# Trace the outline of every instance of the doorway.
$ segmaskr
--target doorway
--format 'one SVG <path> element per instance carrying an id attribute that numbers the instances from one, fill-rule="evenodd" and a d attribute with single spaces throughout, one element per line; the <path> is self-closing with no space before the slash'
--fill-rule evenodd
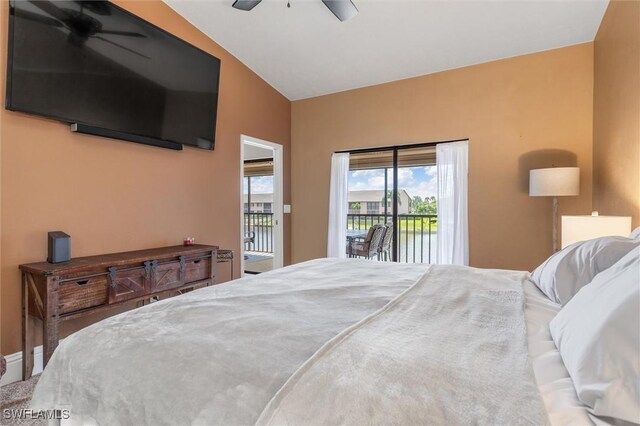
<path id="1" fill-rule="evenodd" d="M 282 145 L 241 134 L 241 162 L 240 166 L 241 186 L 241 256 L 241 277 L 245 274 L 257 274 L 283 267 L 283 164 Z"/>

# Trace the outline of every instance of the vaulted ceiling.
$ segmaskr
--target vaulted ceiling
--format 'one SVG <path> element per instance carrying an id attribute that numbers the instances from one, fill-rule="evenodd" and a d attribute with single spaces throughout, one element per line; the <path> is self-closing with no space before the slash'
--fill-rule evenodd
<path id="1" fill-rule="evenodd" d="M 232 8 L 233 0 L 164 0 L 175 10 L 240 60 L 290 100 L 303 99 L 529 53 L 593 41 L 608 4 L 608 0 L 536 0 L 470 1 L 448 0 L 354 0 L 360 14 L 346 22 L 339 22 L 320 0 L 290 0 L 291 7 L 287 8 L 287 0 L 264 0 L 249 13 Z"/>

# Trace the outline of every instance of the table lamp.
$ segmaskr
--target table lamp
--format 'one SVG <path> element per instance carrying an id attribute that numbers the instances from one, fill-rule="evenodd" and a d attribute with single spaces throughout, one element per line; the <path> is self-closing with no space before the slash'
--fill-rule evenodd
<path id="1" fill-rule="evenodd" d="M 579 195 L 580 178 L 580 172 L 578 167 L 551 167 L 553 168 L 536 169 L 530 170 L 529 193 L 530 196 L 548 196 L 553 197 L 552 220 L 552 230 L 553 252 L 557 252 L 557 223 L 558 201 L 558 196 L 575 196 Z"/>
<path id="2" fill-rule="evenodd" d="M 629 236 L 631 229 L 631 217 L 617 216 L 600 216 L 597 211 L 591 215 L 569 216 L 562 216 L 561 221 L 562 226 L 561 235 L 561 243 L 563 248 L 575 242 L 588 240 L 604 236 Z"/>

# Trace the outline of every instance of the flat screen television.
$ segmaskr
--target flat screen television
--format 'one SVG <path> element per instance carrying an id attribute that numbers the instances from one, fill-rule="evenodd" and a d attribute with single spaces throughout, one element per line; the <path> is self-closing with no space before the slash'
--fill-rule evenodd
<path id="1" fill-rule="evenodd" d="M 6 108 L 75 124 L 72 128 L 81 131 L 181 150 L 183 144 L 210 150 L 214 148 L 220 68 L 220 60 L 107 1 L 12 1 L 10 5 Z"/>

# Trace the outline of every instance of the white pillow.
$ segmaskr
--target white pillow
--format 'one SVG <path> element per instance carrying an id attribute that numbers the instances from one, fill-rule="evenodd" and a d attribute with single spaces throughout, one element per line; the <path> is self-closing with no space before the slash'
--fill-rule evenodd
<path id="1" fill-rule="evenodd" d="M 592 281 L 597 274 L 610 267 L 635 247 L 640 247 L 640 240 L 635 240 L 624 237 L 609 236 L 575 243 L 554 254 L 532 272 L 530 279 L 553 301 L 564 305 L 583 287 Z"/>
<path id="2" fill-rule="evenodd" d="M 637 228 L 633 230 L 629 236 L 629 238 L 634 239 L 640 239 L 640 227 L 637 227 Z"/>
<path id="3" fill-rule="evenodd" d="M 583 288 L 557 315 L 550 323 L 550 332 L 574 384 L 579 399 L 596 415 L 636 422 L 640 421 L 640 247 L 633 250 L 613 266 L 597 275 L 593 282 Z"/>

